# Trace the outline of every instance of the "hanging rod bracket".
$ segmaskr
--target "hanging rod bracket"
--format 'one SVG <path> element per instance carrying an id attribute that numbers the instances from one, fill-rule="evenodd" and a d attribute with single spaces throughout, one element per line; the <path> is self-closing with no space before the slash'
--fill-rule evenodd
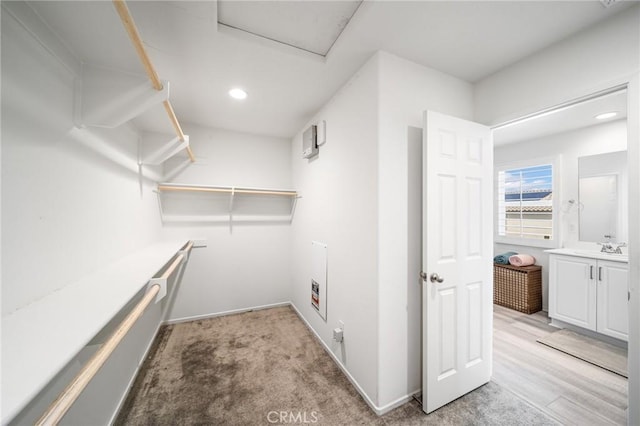
<path id="1" fill-rule="evenodd" d="M 183 255 L 182 262 L 182 264 L 186 263 L 188 260 L 190 256 L 191 251 L 194 246 L 194 242 L 193 241 L 189 241 L 189 242 L 185 247 L 178 251 L 178 255 Z"/>
<path id="2" fill-rule="evenodd" d="M 155 298 L 155 303 L 159 302 L 166 296 L 167 292 L 167 284 L 168 278 L 154 278 L 150 279 L 147 285 L 147 291 L 155 285 L 159 285 L 160 288 Z"/>
<path id="3" fill-rule="evenodd" d="M 154 301 L 157 303 L 165 297 L 167 293 L 167 285 L 169 277 L 180 267 L 186 262 L 190 249 L 192 246 L 191 241 L 186 247 L 178 251 L 177 255 L 169 266 L 160 277 L 155 277 L 149 280 L 147 287 L 147 291 L 150 291 L 151 287 L 158 284 L 159 290 Z"/>

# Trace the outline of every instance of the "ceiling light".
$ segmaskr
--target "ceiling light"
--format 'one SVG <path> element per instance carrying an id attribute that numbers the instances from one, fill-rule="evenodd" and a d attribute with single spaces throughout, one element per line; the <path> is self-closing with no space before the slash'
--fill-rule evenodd
<path id="1" fill-rule="evenodd" d="M 242 100 L 246 98 L 247 98 L 247 92 L 242 89 L 238 88 L 233 88 L 228 92 L 231 97 L 235 99 Z"/>
<path id="2" fill-rule="evenodd" d="M 614 117 L 618 115 L 618 113 L 616 112 L 606 112 L 608 113 L 603 113 L 595 116 L 596 119 L 601 120 L 602 120 Z"/>

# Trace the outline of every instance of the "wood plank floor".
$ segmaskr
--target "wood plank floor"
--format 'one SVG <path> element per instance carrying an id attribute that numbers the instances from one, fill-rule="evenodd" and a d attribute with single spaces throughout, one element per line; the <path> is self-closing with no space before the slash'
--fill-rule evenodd
<path id="1" fill-rule="evenodd" d="M 536 342 L 536 339 L 558 330 L 548 324 L 549 320 L 545 312 L 528 315 L 499 306 L 494 305 L 494 352 L 493 381 L 510 390 L 561 423 L 568 425 L 622 425 L 627 423 L 628 390 L 627 379 L 623 377 Z"/>

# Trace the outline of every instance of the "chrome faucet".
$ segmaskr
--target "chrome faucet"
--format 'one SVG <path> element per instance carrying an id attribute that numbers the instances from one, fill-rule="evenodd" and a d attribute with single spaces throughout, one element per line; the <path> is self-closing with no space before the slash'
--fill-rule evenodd
<path id="1" fill-rule="evenodd" d="M 609 242 L 606 242 L 602 243 L 597 243 L 602 246 L 601 250 L 600 251 L 604 253 L 609 253 L 622 254 L 621 246 L 622 247 L 626 247 L 626 243 L 624 242 L 616 244 L 614 248 L 614 243 Z"/>

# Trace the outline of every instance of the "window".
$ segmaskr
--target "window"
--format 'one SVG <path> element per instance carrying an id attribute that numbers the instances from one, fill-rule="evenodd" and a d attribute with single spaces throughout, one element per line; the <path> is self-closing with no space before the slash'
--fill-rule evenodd
<path id="1" fill-rule="evenodd" d="M 557 196 L 554 192 L 554 161 L 539 161 L 526 164 L 508 165 L 497 168 L 497 208 L 496 241 L 545 247 L 557 246 L 557 236 L 556 219 L 554 215 L 554 207 Z"/>

